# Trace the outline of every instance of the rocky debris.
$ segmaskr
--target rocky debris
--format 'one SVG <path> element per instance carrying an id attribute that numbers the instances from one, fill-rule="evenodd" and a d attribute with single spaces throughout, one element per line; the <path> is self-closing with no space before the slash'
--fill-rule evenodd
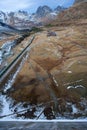
<path id="1" fill-rule="evenodd" d="M 28 111 L 22 114 L 17 114 L 17 117 L 22 117 L 32 119 L 36 117 L 36 115 L 34 114 L 36 110 L 37 109 L 33 108 L 30 110 L 26 110 Z"/>
<path id="2" fill-rule="evenodd" d="M 46 118 L 49 120 L 55 119 L 55 116 L 51 107 L 46 107 L 43 112 Z"/>
<path id="3" fill-rule="evenodd" d="M 52 31 L 48 31 L 47 35 L 48 37 L 51 36 L 57 36 L 57 34 L 56 33 Z"/>

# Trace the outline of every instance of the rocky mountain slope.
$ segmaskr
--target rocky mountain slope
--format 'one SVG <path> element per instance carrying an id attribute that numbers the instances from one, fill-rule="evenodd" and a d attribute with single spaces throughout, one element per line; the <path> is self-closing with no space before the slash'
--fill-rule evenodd
<path id="1" fill-rule="evenodd" d="M 74 4 L 75 2 L 75 4 L 81 2 L 87 2 L 87 0 L 75 0 Z"/>
<path id="2" fill-rule="evenodd" d="M 57 24 L 60 20 L 60 24 L 62 24 L 62 22 L 65 23 L 66 21 L 66 24 L 77 21 L 78 20 L 83 19 L 87 19 L 87 2 L 79 2 L 79 3 L 74 5 L 68 9 L 66 9 L 66 10 L 61 12 L 57 15 L 56 20 L 53 21 L 53 24 Z M 52 25 L 52 22 L 51 23 Z"/>

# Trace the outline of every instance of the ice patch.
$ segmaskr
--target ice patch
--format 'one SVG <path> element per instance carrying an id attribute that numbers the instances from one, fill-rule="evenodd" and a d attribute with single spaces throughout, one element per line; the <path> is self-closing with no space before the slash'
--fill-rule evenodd
<path id="1" fill-rule="evenodd" d="M 68 73 L 72 73 L 72 71 L 68 71 Z"/>
<path id="2" fill-rule="evenodd" d="M 38 107 L 36 113 L 35 111 L 35 115 L 37 115 L 38 119 L 36 120 L 45 119 L 46 119 L 43 113 L 42 113 L 44 109 L 44 107 Z"/>
<path id="3" fill-rule="evenodd" d="M 0 98 L 0 99 L 2 103 L 3 109 L 1 115 L 1 116 L 6 115 L 11 113 L 10 108 L 9 110 L 9 105 L 10 105 L 8 101 L 7 100 L 6 96 L 5 95 L 1 95 Z"/>
<path id="4" fill-rule="evenodd" d="M 68 86 L 67 89 L 74 89 L 74 87 L 72 86 Z"/>
<path id="5" fill-rule="evenodd" d="M 74 86 L 68 86 L 67 89 L 74 89 L 81 88 L 85 89 L 85 87 L 81 85 L 78 85 Z"/>
<path id="6" fill-rule="evenodd" d="M 55 12 L 50 13 L 51 15 L 56 16 L 58 14 Z"/>
<path id="7" fill-rule="evenodd" d="M 75 88 L 86 88 L 84 86 L 80 85 L 76 85 Z"/>
<path id="8" fill-rule="evenodd" d="M 59 86 L 54 76 L 53 79 L 53 80 L 57 87 Z"/>
<path id="9" fill-rule="evenodd" d="M 72 108 L 73 112 L 72 113 L 74 114 L 78 112 L 78 109 L 74 106 L 76 105 L 72 105 Z"/>

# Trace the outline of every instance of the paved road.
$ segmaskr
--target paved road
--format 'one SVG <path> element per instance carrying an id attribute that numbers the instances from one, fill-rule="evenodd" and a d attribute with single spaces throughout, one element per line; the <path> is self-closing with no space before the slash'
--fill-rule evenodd
<path id="1" fill-rule="evenodd" d="M 4 122 L 0 122 L 0 130 L 87 130 L 87 122 L 76 122 L 78 123 L 72 122 L 34 122 L 36 123 L 30 122 L 10 122 L 6 121 L 8 122 L 2 121 Z"/>

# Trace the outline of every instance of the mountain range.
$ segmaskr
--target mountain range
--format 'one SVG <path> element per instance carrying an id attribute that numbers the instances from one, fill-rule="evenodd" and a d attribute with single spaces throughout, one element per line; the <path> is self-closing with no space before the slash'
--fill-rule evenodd
<path id="1" fill-rule="evenodd" d="M 37 25 L 41 25 L 45 22 L 51 20 L 56 18 L 54 17 L 58 16 L 56 15 L 67 8 L 65 8 L 61 6 L 57 6 L 53 11 L 49 6 L 45 5 L 43 6 L 38 7 L 35 13 L 31 14 L 30 14 L 26 11 L 22 11 L 20 10 L 16 12 L 11 12 L 7 13 L 2 11 L 0 11 L 0 22 L 6 23 L 14 27 L 19 28 L 26 28 L 31 27 Z"/>
<path id="2" fill-rule="evenodd" d="M 16 28 L 19 29 L 30 29 L 34 26 L 43 26 L 41 25 L 46 24 L 54 20 L 56 21 L 56 22 L 60 20 L 60 21 L 63 20 L 61 21 L 75 19 L 79 18 L 77 19 L 84 17 L 82 18 L 87 18 L 87 0 L 75 0 L 74 5 L 71 7 L 67 9 L 65 7 L 59 6 L 58 6 L 54 9 L 52 9 L 48 6 L 47 5 L 41 6 L 38 7 L 35 13 L 31 14 L 30 14 L 26 11 L 18 10 L 20 11 L 15 12 L 11 12 L 7 13 L 2 11 L 0 11 L 0 22 L 1 22 L 11 25 L 11 26 Z"/>

